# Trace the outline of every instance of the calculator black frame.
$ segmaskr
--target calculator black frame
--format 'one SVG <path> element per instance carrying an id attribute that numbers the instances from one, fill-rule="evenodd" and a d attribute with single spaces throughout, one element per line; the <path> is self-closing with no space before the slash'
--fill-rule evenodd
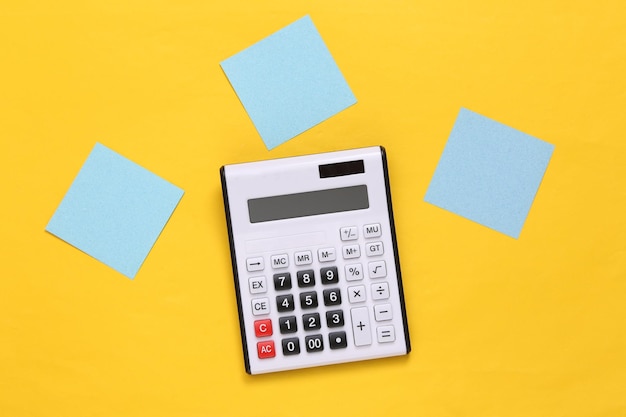
<path id="1" fill-rule="evenodd" d="M 220 167 L 220 173 L 227 229 L 229 241 L 231 259 L 236 296 L 245 369 L 247 373 L 251 375 L 251 371 L 245 326 L 242 302 L 240 294 L 240 285 L 232 224 L 225 170 L 225 166 Z M 391 236 L 394 253 L 394 258 L 396 266 L 396 274 L 398 283 L 399 295 L 404 331 L 406 346 L 406 354 L 411 353 L 411 347 L 404 294 L 395 226 L 388 169 L 386 150 L 383 146 L 378 146 L 381 153 L 387 202 L 388 213 L 391 231 Z"/>

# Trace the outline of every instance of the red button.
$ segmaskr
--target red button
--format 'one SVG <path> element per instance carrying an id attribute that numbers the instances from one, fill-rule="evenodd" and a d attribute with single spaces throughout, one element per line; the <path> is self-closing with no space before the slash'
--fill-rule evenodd
<path id="1" fill-rule="evenodd" d="M 271 341 L 267 341 L 259 342 L 257 344 L 258 357 L 261 359 L 270 358 L 275 357 L 275 353 L 274 342 L 270 340 Z"/>
<path id="2" fill-rule="evenodd" d="M 270 319 L 264 319 L 262 320 L 258 320 L 254 322 L 255 333 L 257 337 L 261 337 L 270 336 L 273 334 L 272 325 L 272 323 Z"/>

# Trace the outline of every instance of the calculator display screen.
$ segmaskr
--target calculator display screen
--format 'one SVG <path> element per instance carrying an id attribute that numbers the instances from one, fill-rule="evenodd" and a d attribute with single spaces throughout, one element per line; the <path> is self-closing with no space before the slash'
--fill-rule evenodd
<path id="1" fill-rule="evenodd" d="M 370 208 L 366 185 L 353 186 L 282 195 L 258 198 L 248 200 L 248 205 L 250 222 L 254 223 L 333 213 L 364 209 Z"/>

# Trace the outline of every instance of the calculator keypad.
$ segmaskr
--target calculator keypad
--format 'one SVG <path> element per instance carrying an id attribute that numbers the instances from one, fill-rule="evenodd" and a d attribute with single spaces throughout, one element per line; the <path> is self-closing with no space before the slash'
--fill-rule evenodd
<path id="1" fill-rule="evenodd" d="M 281 355 L 287 357 L 300 355 L 304 352 L 314 354 L 328 349 L 332 351 L 344 349 L 351 345 L 363 347 L 378 343 L 386 344 L 395 342 L 395 327 L 391 322 L 394 316 L 389 285 L 386 281 L 387 265 L 383 257 L 385 252 L 383 242 L 379 240 L 383 232 L 380 224 L 372 223 L 361 227 L 353 226 L 340 227 L 341 248 L 327 246 L 315 249 L 294 251 L 291 256 L 287 253 L 270 254 L 267 258 L 273 272 L 269 286 L 273 286 L 274 295 L 268 295 L 268 280 L 258 271 L 264 271 L 266 259 L 262 257 L 248 257 L 246 264 L 249 273 L 248 288 L 251 295 L 263 294 L 263 297 L 252 297 L 252 315 L 260 317 L 253 323 L 257 340 L 257 355 L 259 359 L 269 359 Z M 278 317 L 276 331 L 270 318 L 262 318 L 270 314 L 271 306 L 275 306 Z M 315 254 L 320 268 L 312 268 Z M 275 343 L 279 344 L 280 352 L 276 352 Z"/>

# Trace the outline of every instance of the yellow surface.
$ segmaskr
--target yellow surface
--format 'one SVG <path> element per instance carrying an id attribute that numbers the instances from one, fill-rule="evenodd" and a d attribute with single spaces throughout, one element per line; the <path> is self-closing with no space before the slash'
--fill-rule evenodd
<path id="1" fill-rule="evenodd" d="M 626 416 L 626 14 L 623 1 L 361 1 L 43 1 L 3 0 L 0 4 L 0 110 L 2 217 L 0 277 L 0 416 L 357 416 L 404 415 L 427 416 Z M 253 377 L 244 373 L 218 169 L 222 164 L 378 144 L 387 147 L 413 352 L 405 357 Z M 44 228 L 97 140 L 186 190 L 184 197 L 134 282 L 45 232 Z M 461 105 L 556 145 L 555 153 L 518 241 L 423 202 L 423 197 Z M 309 13 L 357 97 L 358 104 L 268 153 L 220 68 L 218 62 Z"/>

